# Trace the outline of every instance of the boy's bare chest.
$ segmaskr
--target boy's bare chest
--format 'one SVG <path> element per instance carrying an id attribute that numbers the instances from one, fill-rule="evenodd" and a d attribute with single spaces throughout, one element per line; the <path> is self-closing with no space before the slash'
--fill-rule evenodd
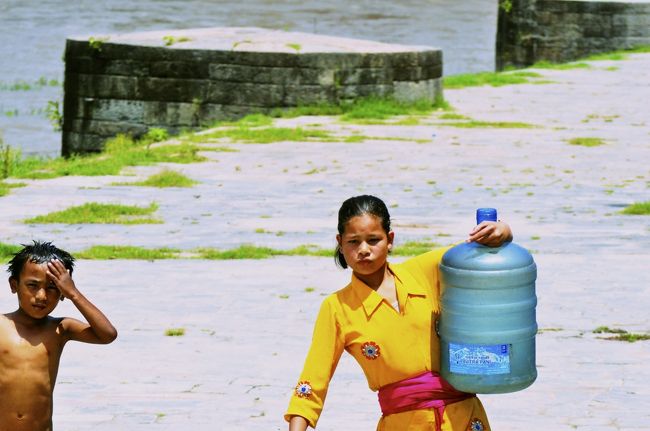
<path id="1" fill-rule="evenodd" d="M 53 369 L 58 363 L 62 347 L 60 340 L 56 333 L 55 328 L 41 328 L 37 330 L 16 327 L 8 321 L 0 322 L 0 372 L 7 377 L 13 372 L 51 376 Z"/>

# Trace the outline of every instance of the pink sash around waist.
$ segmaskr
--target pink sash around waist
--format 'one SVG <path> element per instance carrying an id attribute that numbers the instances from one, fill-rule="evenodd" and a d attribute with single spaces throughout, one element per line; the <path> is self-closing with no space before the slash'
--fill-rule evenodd
<path id="1" fill-rule="evenodd" d="M 436 429 L 440 431 L 444 410 L 446 405 L 458 402 L 475 396 L 476 395 L 458 391 L 454 388 L 437 373 L 428 371 L 416 376 L 389 384 L 379 389 L 378 396 L 381 409 L 384 416 L 411 410 L 434 408 L 436 417 Z"/>

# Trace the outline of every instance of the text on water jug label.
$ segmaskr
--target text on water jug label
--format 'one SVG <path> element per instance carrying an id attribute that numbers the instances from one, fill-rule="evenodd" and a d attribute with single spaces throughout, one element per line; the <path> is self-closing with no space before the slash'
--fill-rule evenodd
<path id="1" fill-rule="evenodd" d="M 449 353 L 450 371 L 453 373 L 475 375 L 485 375 L 510 374 L 510 344 L 489 345 L 459 344 L 449 343 Z"/>

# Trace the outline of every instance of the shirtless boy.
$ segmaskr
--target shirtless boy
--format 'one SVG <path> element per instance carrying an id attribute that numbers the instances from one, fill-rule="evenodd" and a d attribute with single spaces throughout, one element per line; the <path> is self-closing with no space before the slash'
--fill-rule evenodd
<path id="1" fill-rule="evenodd" d="M 53 394 L 61 353 L 66 342 L 70 340 L 100 344 L 110 344 L 117 336 L 117 331 L 103 313 L 77 289 L 71 277 L 74 258 L 68 253 L 55 247 L 49 242 L 35 242 L 19 251 L 9 263 L 9 282 L 12 292 L 18 296 L 18 310 L 0 316 L 0 431 L 52 431 Z M 68 317 L 60 318 L 48 316 L 63 298 L 69 298 L 89 323 Z"/>

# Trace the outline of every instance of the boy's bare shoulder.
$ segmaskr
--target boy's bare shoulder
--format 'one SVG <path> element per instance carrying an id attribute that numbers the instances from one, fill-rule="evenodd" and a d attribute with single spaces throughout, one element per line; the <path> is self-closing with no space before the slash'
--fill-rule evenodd
<path id="1" fill-rule="evenodd" d="M 31 333 L 55 333 L 60 335 L 64 327 L 63 321 L 70 318 L 48 316 L 39 323 L 35 325 L 30 322 L 24 322 L 13 313 L 12 313 L 0 314 L 0 329 L 5 335 L 8 331 L 13 332 L 19 332 L 19 328 L 29 328 Z"/>

